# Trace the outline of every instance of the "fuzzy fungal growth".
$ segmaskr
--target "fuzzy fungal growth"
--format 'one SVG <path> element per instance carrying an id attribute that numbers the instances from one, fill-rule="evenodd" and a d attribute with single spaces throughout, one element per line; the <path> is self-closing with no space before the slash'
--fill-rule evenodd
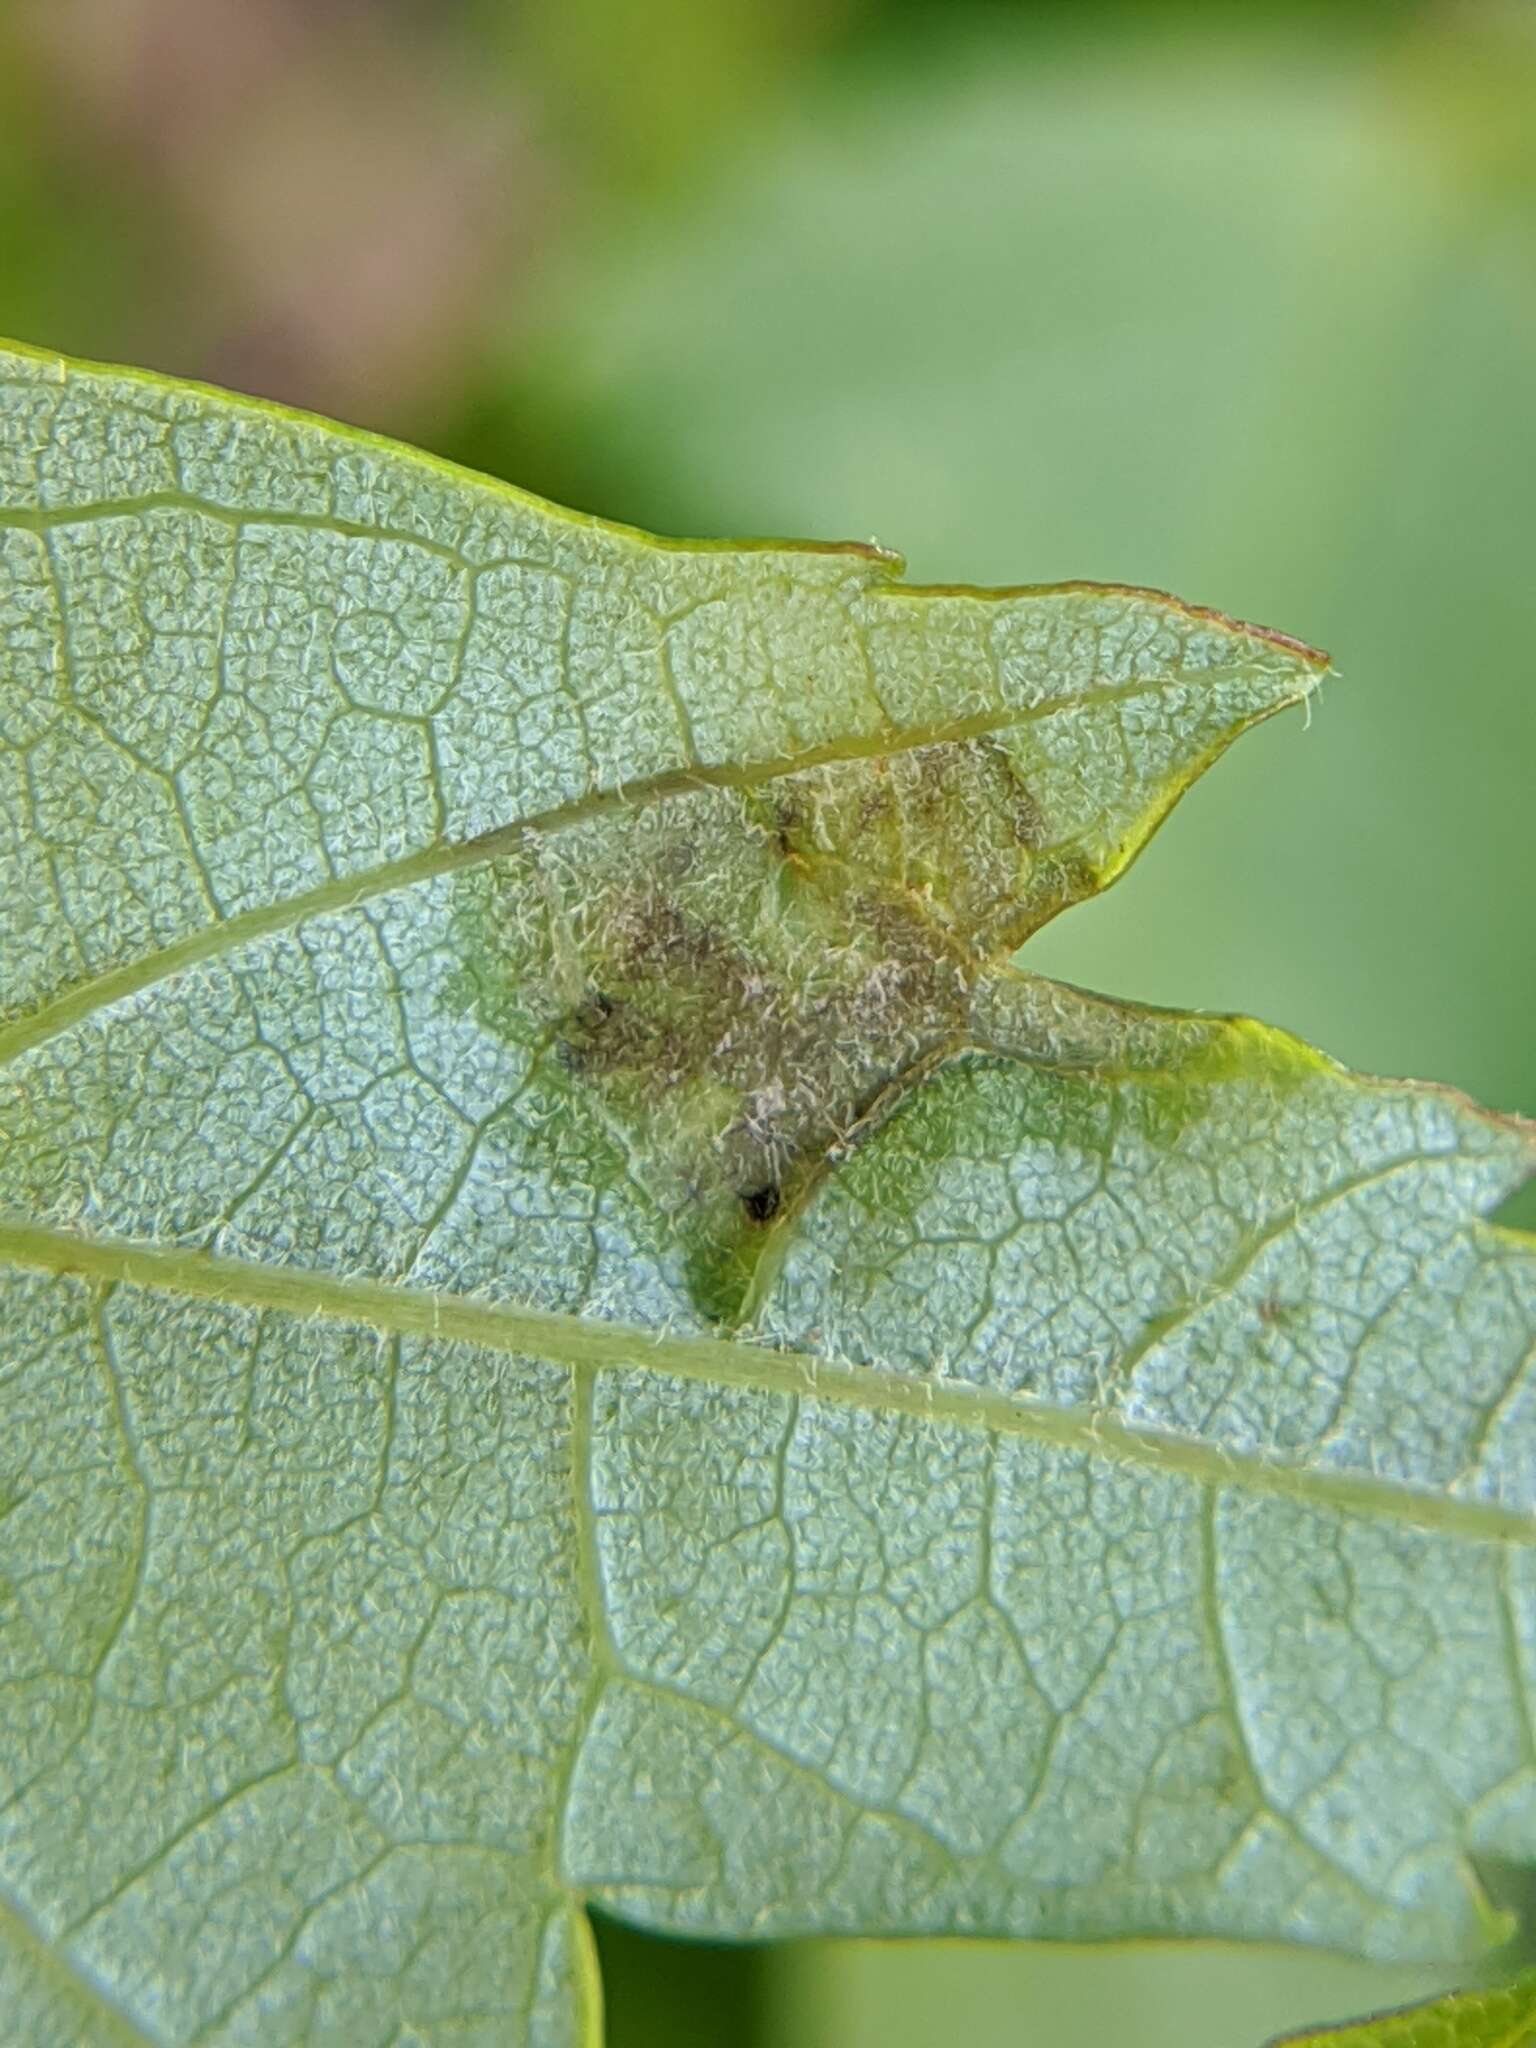
<path id="1" fill-rule="evenodd" d="M 520 1038 L 539 1031 L 556 1088 L 618 1128 L 650 1196 L 668 1210 L 688 1246 L 696 1303 L 724 1321 L 740 1311 L 756 1272 L 829 1161 L 846 1156 L 918 1078 L 969 1050 L 1057 1060 L 1076 1031 L 1088 1061 L 1106 1053 L 1089 1004 L 1007 965 L 1016 946 L 1058 909 L 1100 885 L 1082 847 L 1053 841 L 1017 734 L 971 735 L 797 770 L 734 786 L 696 786 L 534 830 L 472 890 L 478 1007 L 484 1019 L 502 1013 Z M 1126 1011 L 1116 1009 L 1117 1054 L 1127 1055 Z M 1167 1027 L 1149 1028 L 1160 1060 L 1168 1057 Z"/>

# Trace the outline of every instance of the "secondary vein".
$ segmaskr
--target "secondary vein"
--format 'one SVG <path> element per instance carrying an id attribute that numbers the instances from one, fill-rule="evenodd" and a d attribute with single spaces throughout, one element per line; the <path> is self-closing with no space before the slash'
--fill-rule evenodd
<path id="1" fill-rule="evenodd" d="M 1175 679 L 1163 676 L 935 724 L 849 736 L 792 754 L 745 764 L 702 765 L 668 771 L 636 782 L 603 788 L 464 840 L 443 842 L 199 928 L 165 946 L 82 981 L 0 1029 L 0 1067 L 102 1009 L 209 960 L 327 913 L 353 908 L 382 895 L 510 854 L 526 836 L 546 836 L 621 810 L 665 802 L 708 788 L 748 789 L 801 772 L 852 761 L 889 758 L 931 746 L 959 742 L 1035 722 L 1056 712 L 1153 693 Z"/>
<path id="2" fill-rule="evenodd" d="M 87 1969 L 48 1939 L 12 1895 L 0 1895 L 0 1940 L 30 1958 L 37 1973 L 53 1980 L 68 1996 L 80 2001 L 100 2023 L 106 2034 L 125 2048 L 153 2048 L 152 2042 Z"/>

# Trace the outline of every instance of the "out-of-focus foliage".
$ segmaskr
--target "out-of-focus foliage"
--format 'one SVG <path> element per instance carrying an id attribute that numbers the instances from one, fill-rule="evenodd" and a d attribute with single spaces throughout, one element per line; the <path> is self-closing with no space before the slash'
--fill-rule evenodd
<path id="1" fill-rule="evenodd" d="M 1488 1990 L 1453 1994 L 1427 2004 L 1381 2014 L 1343 2027 L 1287 2037 L 1289 2048 L 1528 2048 L 1536 2038 L 1536 1976 L 1528 1974 L 1509 1985 Z M 1272 2048 L 1287 2048 L 1287 2043 L 1276 2042 Z"/>
<path id="2" fill-rule="evenodd" d="M 1536 49 L 1528 0 L 1106 6 L 951 0 L 717 1 L 512 0 L 13 0 L 0 14 L 0 330 L 89 354 L 223 378 L 422 440 L 563 498 L 681 530 L 875 532 L 909 552 L 914 574 L 1142 577 L 1291 625 L 1331 648 L 1342 670 L 1306 734 L 1283 721 L 1251 739 L 1164 830 L 1158 860 L 1034 945 L 1036 963 L 1127 994 L 1254 1007 L 1366 1068 L 1439 1074 L 1506 1108 L 1536 1109 L 1536 951 L 1518 878 L 1529 870 L 1536 474 Z M 716 2037 L 826 2044 L 1015 2041 L 1025 2000 L 1051 1999 L 1053 2045 L 1116 2037 L 1220 2048 L 1414 1996 L 1432 1983 L 1284 1954 L 821 1948 L 718 1969 Z M 689 1952 L 606 1940 L 617 2042 L 676 2041 L 697 2021 Z M 728 1973 L 757 2016 L 724 2005 Z"/>

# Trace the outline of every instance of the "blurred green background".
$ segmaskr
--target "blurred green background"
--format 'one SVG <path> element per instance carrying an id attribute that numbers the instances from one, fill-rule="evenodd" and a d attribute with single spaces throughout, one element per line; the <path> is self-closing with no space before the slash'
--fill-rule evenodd
<path id="1" fill-rule="evenodd" d="M 1162 585 L 1329 646 L 1341 670 L 1311 714 L 1266 726 L 1196 789 L 1125 884 L 1035 941 L 1032 962 L 1091 985 L 1154 1001 L 1257 1011 L 1367 1070 L 1448 1078 L 1497 1106 L 1536 1111 L 1536 961 L 1529 892 L 1536 758 L 1536 6 L 1528 0 L 1263 5 L 877 0 L 0 0 L 0 330 L 80 354 L 213 378 L 405 436 L 578 505 L 673 533 L 876 537 L 905 551 L 915 580 L 1034 581 L 1079 575 Z M 1276 2030 L 1411 1996 L 1446 1979 L 1276 1951 L 809 1945 L 760 1952 L 695 1950 L 603 1929 L 614 2048 L 650 2043 L 865 2048 L 941 2043 L 1243 2048 Z"/>

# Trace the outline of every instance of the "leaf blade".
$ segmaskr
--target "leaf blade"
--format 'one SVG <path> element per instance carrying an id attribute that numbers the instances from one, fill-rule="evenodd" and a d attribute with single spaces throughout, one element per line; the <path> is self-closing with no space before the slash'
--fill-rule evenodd
<path id="1" fill-rule="evenodd" d="M 1297 1310 L 1322 1296 L 1295 1248 L 1378 1186 L 1412 1187 L 1422 1260 L 1471 1243 L 1510 1299 L 1483 1334 L 1501 1344 L 1531 1283 L 1530 1246 L 1464 1219 L 1528 1168 L 1529 1135 L 1440 1093 L 1356 1081 L 1261 1026 L 1136 1011 L 1018 973 L 1007 955 L 1043 919 L 1114 878 L 1181 790 L 1229 739 L 1314 686 L 1322 658 L 1280 637 L 1147 592 L 903 590 L 873 551 L 666 544 L 552 509 L 444 466 L 249 402 L 19 355 L 1 378 L 0 730 L 9 756 L 7 945 L 0 954 L 0 1255 L 10 1322 L 1 1558 L 16 1590 L 9 1681 L 23 1710 L 0 1824 L 0 1870 L 69 1966 L 93 1974 L 164 2040 L 589 2037 L 597 2020 L 579 1901 L 594 1898 L 659 1926 L 760 1935 L 789 1927 L 1095 1934 L 1208 1929 L 1350 1942 L 1383 1952 L 1487 1939 L 1464 1848 L 1525 1854 L 1530 1435 L 1513 1380 L 1477 1485 L 1457 1487 L 1423 1450 L 1377 1473 L 1359 1440 L 1329 1452 L 1296 1427 L 1298 1394 L 1251 1333 L 1298 1350 Z M 1082 1201 L 1072 1237 L 1018 1211 L 1008 1337 L 955 1344 L 934 1311 L 972 1280 L 998 1175 L 1065 1202 L 1095 1175 L 1125 1214 L 1142 1205 L 1131 1258 Z M 1263 1699 L 1265 1628 L 1384 1664 L 1341 1729 L 1315 1656 L 1301 1711 Z M 1048 1259 L 1089 1261 L 1096 1312 L 1118 1315 L 1125 1387 L 1083 1379 L 1082 1340 L 1051 1348 Z M 1454 1760 L 1418 1832 L 1389 1766 L 1414 1755 L 1393 1690 L 1419 1687 L 1409 1733 Z M 1198 1220 L 1188 1180 L 1226 1178 L 1227 1229 L 1160 1246 L 1156 1205 Z M 1442 1290 L 1425 1267 L 1329 1282 L 1386 1290 L 1432 1327 Z M 1478 1754 L 1446 1701 L 1447 1645 L 1464 1643 L 1478 1670 Z M 915 1286 L 891 1227 L 917 1213 L 942 1285 Z M 1287 1606 L 1273 1554 L 1347 1574 Z M 1244 1291 L 1250 1266 L 1288 1257 L 1303 1300 Z M 1404 1670 L 1402 1612 L 1434 1621 L 1438 1657 Z M 1290 1752 L 1260 1753 L 1254 1730 L 1322 1721 Z"/>

